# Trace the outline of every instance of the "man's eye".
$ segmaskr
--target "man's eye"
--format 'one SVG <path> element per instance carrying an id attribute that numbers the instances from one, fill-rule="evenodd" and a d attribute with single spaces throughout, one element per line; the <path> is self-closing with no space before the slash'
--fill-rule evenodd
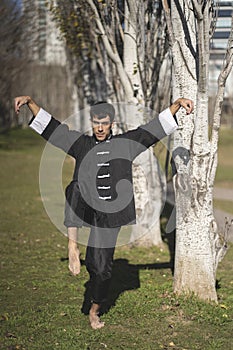
<path id="1" fill-rule="evenodd" d="M 96 127 L 98 125 L 107 126 L 111 124 L 108 122 L 103 122 L 93 121 L 93 123 Z"/>

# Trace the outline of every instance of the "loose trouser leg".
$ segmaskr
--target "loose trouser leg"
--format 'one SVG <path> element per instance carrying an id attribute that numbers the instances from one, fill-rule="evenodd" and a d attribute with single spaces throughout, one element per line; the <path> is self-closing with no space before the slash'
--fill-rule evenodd
<path id="1" fill-rule="evenodd" d="M 111 277 L 112 273 L 113 257 L 117 238 L 120 228 L 114 228 L 104 229 L 95 227 L 91 229 L 88 245 L 86 252 L 86 267 L 89 273 L 90 277 L 91 290 L 92 300 L 95 303 L 100 304 L 106 301 Z"/>

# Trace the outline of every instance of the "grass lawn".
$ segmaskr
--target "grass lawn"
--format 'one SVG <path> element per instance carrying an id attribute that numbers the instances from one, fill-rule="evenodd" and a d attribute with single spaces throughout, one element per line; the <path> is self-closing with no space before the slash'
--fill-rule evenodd
<path id="1" fill-rule="evenodd" d="M 0 192 L 1 196 L 0 225 L 1 272 L 0 317 L 1 328 L 0 339 L 0 349 L 9 350 L 55 350 L 99 350 L 103 349 L 120 350 L 140 349 L 163 350 L 228 350 L 233 349 L 231 336 L 233 327 L 233 281 L 232 272 L 233 246 L 230 247 L 224 259 L 219 266 L 217 278 L 219 304 L 215 305 L 202 302 L 195 298 L 177 297 L 172 292 L 172 275 L 169 265 L 169 250 L 121 247 L 116 249 L 111 292 L 111 309 L 101 317 L 107 323 L 103 329 L 94 332 L 89 326 L 87 316 L 80 312 L 88 276 L 84 265 L 79 276 L 75 278 L 69 274 L 67 266 L 67 240 L 50 221 L 40 200 L 38 172 L 44 141 L 30 130 L 14 130 L 0 136 Z M 230 186 L 233 167 L 228 152 L 222 164 L 228 167 L 226 180 L 219 171 L 217 179 L 218 183 Z M 230 146 L 226 143 L 221 145 L 220 154 L 225 147 L 232 147 L 233 136 L 229 137 Z M 85 247 L 81 247 L 81 258 L 84 259 Z M 68 176 L 69 170 L 65 169 L 64 177 Z"/>

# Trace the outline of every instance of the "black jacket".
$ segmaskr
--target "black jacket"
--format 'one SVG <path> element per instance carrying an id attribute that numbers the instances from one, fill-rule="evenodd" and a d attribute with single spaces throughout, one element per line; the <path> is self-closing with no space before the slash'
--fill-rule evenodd
<path id="1" fill-rule="evenodd" d="M 112 135 L 106 140 L 102 142 L 98 142 L 94 136 L 88 136 L 76 131 L 69 130 L 68 125 L 59 123 L 59 121 L 52 117 L 49 123 L 43 131 L 41 135 L 53 145 L 62 149 L 76 159 L 73 179 L 66 189 L 65 219 L 64 224 L 68 227 L 77 227 L 94 225 L 100 227 L 118 227 L 124 225 L 134 224 L 136 220 L 135 206 L 134 199 L 132 181 L 132 163 L 136 156 L 161 139 L 166 136 L 166 134 L 160 123 L 159 118 L 155 118 L 150 122 L 135 129 L 119 135 Z"/>

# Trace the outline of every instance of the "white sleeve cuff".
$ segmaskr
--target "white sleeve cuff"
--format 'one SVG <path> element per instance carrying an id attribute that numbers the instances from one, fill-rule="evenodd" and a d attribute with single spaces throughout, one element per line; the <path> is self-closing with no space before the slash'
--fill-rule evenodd
<path id="1" fill-rule="evenodd" d="M 38 113 L 29 125 L 32 129 L 36 131 L 37 133 L 42 134 L 44 130 L 45 130 L 49 123 L 51 119 L 51 115 L 43 109 L 41 107 Z"/>
<path id="2" fill-rule="evenodd" d="M 178 126 L 170 110 L 170 108 L 167 108 L 159 114 L 159 120 L 162 126 L 162 127 L 167 135 L 169 135 L 173 133 L 178 127 Z"/>

